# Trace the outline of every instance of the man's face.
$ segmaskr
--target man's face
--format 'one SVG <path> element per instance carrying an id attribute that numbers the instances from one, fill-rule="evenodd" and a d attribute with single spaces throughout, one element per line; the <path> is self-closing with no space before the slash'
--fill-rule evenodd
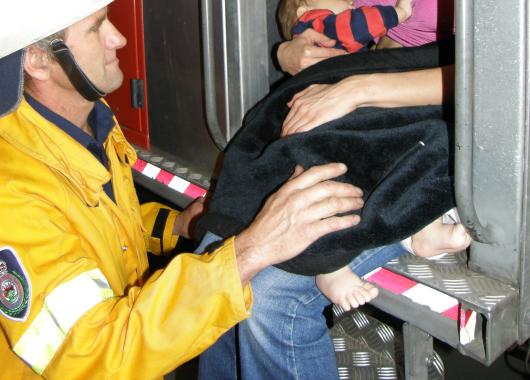
<path id="1" fill-rule="evenodd" d="M 96 87 L 105 92 L 109 93 L 120 87 L 123 81 L 123 74 L 119 66 L 119 61 L 116 55 L 116 51 L 126 45 L 126 39 L 107 18 L 107 9 L 104 8 L 80 21 L 68 27 L 66 31 L 65 42 L 70 49 L 77 63 Z"/>
<path id="2" fill-rule="evenodd" d="M 341 13 L 346 10 L 353 9 L 352 0 L 311 0 L 306 3 L 312 9 L 326 9 L 330 10 L 335 14 Z"/>

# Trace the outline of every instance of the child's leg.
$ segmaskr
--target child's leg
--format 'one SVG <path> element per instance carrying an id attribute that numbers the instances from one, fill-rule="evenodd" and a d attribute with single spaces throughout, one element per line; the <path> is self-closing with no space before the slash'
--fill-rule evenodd
<path id="1" fill-rule="evenodd" d="M 347 266 L 333 272 L 316 276 L 316 283 L 321 292 L 332 302 L 341 306 L 344 310 L 348 311 L 352 308 L 356 308 L 370 301 L 378 295 L 378 289 L 369 283 L 364 281 L 358 276 Z"/>
<path id="2" fill-rule="evenodd" d="M 461 251 L 467 248 L 470 244 L 472 239 L 462 224 L 459 223 L 457 215 L 453 219 L 453 223 L 444 223 L 443 217 L 437 219 L 412 236 L 411 249 L 415 255 L 423 257 L 430 257 L 445 253 L 453 253 Z"/>

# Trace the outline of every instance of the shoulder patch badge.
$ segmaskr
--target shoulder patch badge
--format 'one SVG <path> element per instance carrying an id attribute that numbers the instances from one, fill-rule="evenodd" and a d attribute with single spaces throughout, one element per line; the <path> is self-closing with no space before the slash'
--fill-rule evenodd
<path id="1" fill-rule="evenodd" d="M 9 247 L 0 247 L 0 314 L 12 320 L 24 322 L 28 314 L 30 303 L 30 288 L 29 279 L 20 260 L 19 259 L 15 250 Z"/>

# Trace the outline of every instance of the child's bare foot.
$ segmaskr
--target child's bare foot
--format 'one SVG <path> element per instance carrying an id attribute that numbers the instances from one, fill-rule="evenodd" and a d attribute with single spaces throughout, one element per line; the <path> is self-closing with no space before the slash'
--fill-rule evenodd
<path id="1" fill-rule="evenodd" d="M 403 22 L 410 18 L 412 14 L 412 7 L 411 0 L 398 0 L 396 4 L 395 8 L 398 18 L 399 23 Z"/>
<path id="2" fill-rule="evenodd" d="M 453 253 L 461 251 L 467 248 L 470 244 L 472 239 L 462 224 L 442 224 L 442 218 L 439 218 L 412 236 L 412 249 L 417 256 L 426 257 L 435 256 L 444 253 Z"/>
<path id="3" fill-rule="evenodd" d="M 356 308 L 375 298 L 378 294 L 378 289 L 370 283 L 364 281 L 358 276 L 352 272 L 350 268 L 346 266 L 332 273 L 316 275 L 316 283 L 318 287 L 327 298 L 332 302 L 341 306 L 344 310 L 348 311 L 352 308 Z"/>

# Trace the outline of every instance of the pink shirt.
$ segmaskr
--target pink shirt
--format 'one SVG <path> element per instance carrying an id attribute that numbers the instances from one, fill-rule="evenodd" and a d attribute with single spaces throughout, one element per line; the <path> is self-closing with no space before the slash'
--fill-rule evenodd
<path id="1" fill-rule="evenodd" d="M 387 34 L 391 39 L 406 47 L 422 45 L 439 40 L 451 37 L 454 33 L 454 0 L 412 0 L 412 15 L 408 20 L 389 30 Z M 397 0 L 354 0 L 354 7 L 380 5 L 395 5 Z"/>

